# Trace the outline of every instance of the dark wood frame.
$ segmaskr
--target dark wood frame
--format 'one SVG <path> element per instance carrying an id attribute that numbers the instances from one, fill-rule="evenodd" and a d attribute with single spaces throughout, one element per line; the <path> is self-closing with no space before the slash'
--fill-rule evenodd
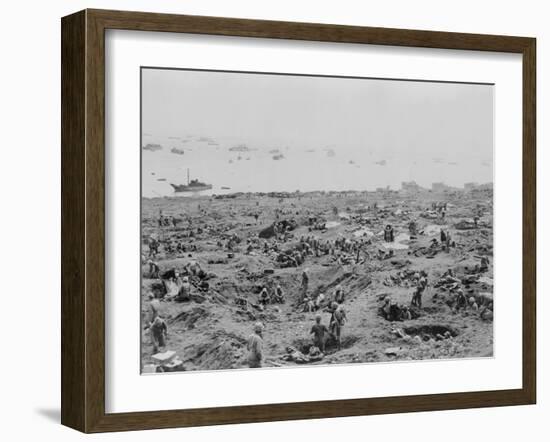
<path id="1" fill-rule="evenodd" d="M 302 23 L 99 10 L 84 10 L 62 19 L 62 357 L 62 399 L 61 420 L 63 424 L 84 432 L 97 432 L 333 417 L 528 404 L 536 402 L 536 73 L 536 40 L 532 38 Z M 523 63 L 523 384 L 521 389 L 293 403 L 145 412 L 105 414 L 105 302 L 104 298 L 105 200 L 105 85 L 104 81 L 105 29 L 153 31 L 382 45 L 503 52 L 522 54 Z"/>

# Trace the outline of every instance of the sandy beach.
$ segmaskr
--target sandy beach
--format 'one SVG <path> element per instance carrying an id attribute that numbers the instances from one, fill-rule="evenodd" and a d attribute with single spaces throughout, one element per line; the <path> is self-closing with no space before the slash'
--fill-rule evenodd
<path id="1" fill-rule="evenodd" d="M 264 367 L 285 367 L 306 364 L 366 363 L 413 360 L 492 357 L 493 351 L 492 185 L 470 191 L 460 190 L 400 192 L 327 192 L 278 194 L 243 193 L 220 196 L 142 198 L 142 368 L 156 363 L 147 324 L 150 313 L 150 293 L 158 299 L 159 310 L 168 327 L 165 350 L 174 351 L 181 362 L 175 369 L 179 371 L 247 368 L 246 343 L 257 321 L 264 325 Z M 309 357 L 312 340 L 311 329 L 317 315 L 321 315 L 321 322 L 328 326 L 332 314 L 326 309 L 339 285 L 344 292 L 347 320 L 342 328 L 340 348 L 329 338 L 323 356 Z M 299 248 L 304 238 L 328 245 L 339 241 L 357 244 L 352 251 L 341 249 L 306 253 L 304 261 L 296 266 L 281 261 L 280 255 Z M 170 297 L 171 282 L 165 272 L 178 271 L 178 280 L 188 273 L 191 284 L 191 297 L 179 303 Z M 322 292 L 325 299 L 318 309 L 309 312 L 301 294 L 301 275 L 307 267 L 309 276 L 308 299 L 316 299 Z M 259 304 L 259 294 L 264 286 L 271 292 L 278 284 L 282 287 L 285 303 Z M 283 235 L 261 238 L 259 234 L 282 220 L 292 221 L 293 228 Z M 421 271 L 427 273 L 427 286 L 422 296 L 422 307 L 411 306 L 411 300 Z M 409 313 L 389 321 L 380 314 L 386 298 Z M 384 229 L 388 224 L 394 228 L 394 242 L 384 241 Z M 200 278 L 189 273 L 189 266 L 197 262 L 204 273 Z M 159 266 L 159 277 L 150 279 L 149 259 Z M 441 228 L 451 235 L 452 241 L 448 249 L 441 242 Z M 149 257 L 151 237 L 158 245 L 158 254 Z M 479 272 L 481 256 L 489 259 L 488 268 Z M 447 208 L 443 217 L 433 208 L 444 203 Z M 457 300 L 458 290 L 464 294 L 466 305 Z M 411 221 L 415 221 L 415 232 L 411 235 Z"/>

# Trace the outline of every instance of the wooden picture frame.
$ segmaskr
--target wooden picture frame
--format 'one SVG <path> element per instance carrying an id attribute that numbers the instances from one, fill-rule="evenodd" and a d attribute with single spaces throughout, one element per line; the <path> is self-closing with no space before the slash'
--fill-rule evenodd
<path id="1" fill-rule="evenodd" d="M 62 18 L 62 341 L 62 424 L 84 432 L 99 432 L 317 418 L 529 404 L 536 402 L 536 61 L 536 41 L 532 38 L 302 23 L 99 10 L 85 10 Z M 105 412 L 105 147 L 105 33 L 107 29 L 151 31 L 298 40 L 500 52 L 521 54 L 523 61 L 523 384 L 520 389 L 357 399 L 213 408 L 109 414 Z"/>

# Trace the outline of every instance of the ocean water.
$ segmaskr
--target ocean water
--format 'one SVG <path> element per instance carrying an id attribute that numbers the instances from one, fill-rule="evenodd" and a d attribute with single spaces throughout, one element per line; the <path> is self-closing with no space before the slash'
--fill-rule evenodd
<path id="1" fill-rule="evenodd" d="M 310 76 L 276 75 L 261 73 L 236 73 L 212 71 L 168 70 L 149 68 L 142 71 L 142 144 L 160 144 L 164 149 L 154 152 L 143 150 L 142 169 L 143 197 L 175 195 L 169 183 L 186 184 L 188 168 L 192 178 L 214 185 L 211 193 L 234 192 L 374 190 L 378 187 L 401 188 L 401 181 L 415 181 L 426 188 L 436 181 L 461 188 L 466 182 L 493 182 L 494 106 L 494 86 L 485 84 L 473 84 Z M 229 148 L 242 143 L 248 146 L 250 152 L 233 152 Z M 280 160 L 273 159 L 275 148 L 284 156 Z M 183 149 L 184 155 L 171 153 L 172 148 Z"/>
<path id="2" fill-rule="evenodd" d="M 485 159 L 470 156 L 461 160 L 459 152 L 447 152 L 443 149 L 437 156 L 420 152 L 412 152 L 405 147 L 402 153 L 364 146 L 278 146 L 257 144 L 246 144 L 250 151 L 244 152 L 229 151 L 230 147 L 240 144 L 234 140 L 215 139 L 216 145 L 209 144 L 198 137 L 187 139 L 163 138 L 145 135 L 142 144 L 153 143 L 162 145 L 163 149 L 154 152 L 142 149 L 142 197 L 185 195 L 189 193 L 175 194 L 170 184 L 187 184 L 187 169 L 191 178 L 212 184 L 213 189 L 199 194 L 219 194 L 237 192 L 302 191 L 329 190 L 374 190 L 378 187 L 389 187 L 395 190 L 400 189 L 402 181 L 416 181 L 419 185 L 429 188 L 434 181 L 461 188 L 467 182 L 487 183 L 493 181 L 493 164 Z M 183 150 L 183 155 L 171 153 L 173 147 Z M 275 160 L 274 148 L 282 154 L 283 158 Z"/>

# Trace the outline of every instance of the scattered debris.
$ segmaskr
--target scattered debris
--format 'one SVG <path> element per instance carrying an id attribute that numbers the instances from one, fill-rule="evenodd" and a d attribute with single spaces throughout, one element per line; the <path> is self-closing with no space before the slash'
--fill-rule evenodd
<path id="1" fill-rule="evenodd" d="M 263 324 L 263 367 L 276 367 L 298 364 L 328 364 L 482 356 L 492 355 L 493 286 L 492 193 L 421 191 L 408 182 L 407 193 L 382 188 L 375 192 L 308 192 L 224 193 L 213 196 L 144 199 L 142 226 L 143 372 L 209 370 L 249 367 L 249 337 L 258 321 Z M 167 325 L 166 347 L 180 356 L 165 362 L 155 360 L 148 324 L 154 314 L 160 315 Z M 318 315 L 320 326 L 326 327 L 322 341 L 315 341 L 311 331 Z M 340 305 L 346 318 L 335 326 L 335 312 Z M 426 280 L 422 290 L 418 290 L 423 272 Z M 239 145 L 235 152 L 252 150 Z"/>

